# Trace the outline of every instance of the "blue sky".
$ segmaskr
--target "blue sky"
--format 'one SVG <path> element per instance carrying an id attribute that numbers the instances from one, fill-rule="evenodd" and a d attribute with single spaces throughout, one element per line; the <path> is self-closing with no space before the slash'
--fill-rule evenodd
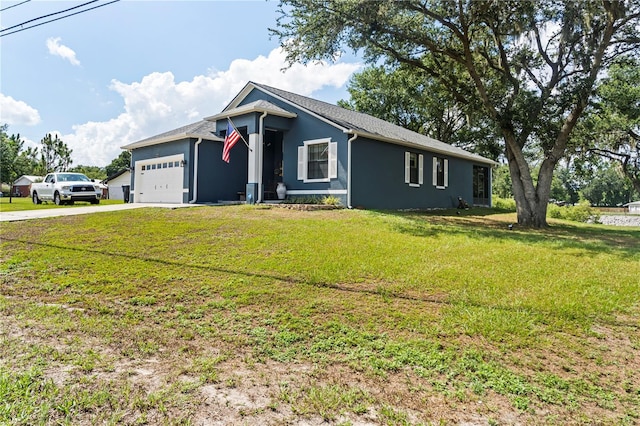
<path id="1" fill-rule="evenodd" d="M 356 56 L 345 55 L 338 62 L 304 66 L 298 64 L 283 72 L 285 63 L 278 39 L 269 35 L 268 28 L 276 26 L 278 2 L 274 1 L 122 1 L 0 38 L 0 122 L 9 124 L 8 134 L 18 133 L 31 145 L 36 146 L 47 133 L 57 133 L 73 151 L 74 164 L 105 166 L 121 152 L 120 146 L 196 121 L 219 112 L 248 81 L 254 81 L 333 103 L 340 99 L 347 99 L 346 85 L 350 76 L 364 65 Z M 0 13 L 0 27 L 4 29 L 31 19 L 79 5 L 87 1 L 32 1 L 19 5 L 23 0 L 3 1 L 0 8 L 17 5 Z M 100 0 L 90 6 L 105 4 L 110 0 Z"/>

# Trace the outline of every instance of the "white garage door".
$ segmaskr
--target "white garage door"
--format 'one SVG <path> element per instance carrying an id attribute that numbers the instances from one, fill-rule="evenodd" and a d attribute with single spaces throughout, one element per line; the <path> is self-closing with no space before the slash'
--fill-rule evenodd
<path id="1" fill-rule="evenodd" d="M 184 168 L 180 165 L 185 156 L 181 154 L 136 162 L 135 191 L 135 197 L 133 201 L 143 203 L 182 203 L 184 190 L 183 185 Z"/>

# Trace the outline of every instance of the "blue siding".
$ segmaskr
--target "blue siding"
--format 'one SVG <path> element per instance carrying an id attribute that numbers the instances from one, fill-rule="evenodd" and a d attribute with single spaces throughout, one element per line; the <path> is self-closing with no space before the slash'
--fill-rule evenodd
<path id="1" fill-rule="evenodd" d="M 238 192 L 244 192 L 247 178 L 248 150 L 244 143 L 239 142 L 235 145 L 230 154 L 230 163 L 228 164 L 222 160 L 222 153 L 223 143 L 214 141 L 203 141 L 199 146 L 198 186 L 197 203 L 238 200 Z M 189 191 L 193 193 L 193 188 Z"/>
<path id="2" fill-rule="evenodd" d="M 433 160 L 434 153 L 362 138 L 358 138 L 352 144 L 353 167 L 352 172 L 352 206 L 358 208 L 380 209 L 431 208 L 447 208 L 456 207 L 458 196 L 472 202 L 472 181 L 473 163 L 464 160 L 440 155 L 448 160 L 448 188 L 438 189 L 432 184 Z M 413 187 L 405 182 L 405 154 L 408 151 L 424 155 L 423 184 L 419 187 Z"/>

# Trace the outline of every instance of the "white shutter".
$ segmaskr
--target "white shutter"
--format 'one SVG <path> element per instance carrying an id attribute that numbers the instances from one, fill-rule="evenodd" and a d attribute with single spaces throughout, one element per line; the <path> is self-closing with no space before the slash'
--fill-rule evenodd
<path id="1" fill-rule="evenodd" d="M 305 180 L 306 178 L 306 162 L 307 164 L 306 157 L 306 146 L 299 146 L 298 149 L 298 165 L 297 176 L 298 180 Z"/>
<path id="2" fill-rule="evenodd" d="M 422 154 L 420 154 L 419 157 L 419 169 L 418 182 L 421 186 L 423 183 L 423 178 L 424 162 L 424 158 Z"/>
<path id="3" fill-rule="evenodd" d="M 433 186 L 437 186 L 438 171 L 437 170 L 437 157 L 434 156 L 433 159 L 433 163 L 432 182 Z"/>
<path id="4" fill-rule="evenodd" d="M 337 178 L 338 159 L 337 150 L 337 142 L 330 142 L 329 145 L 328 167 L 329 169 L 328 173 L 331 180 Z"/>
<path id="5" fill-rule="evenodd" d="M 447 187 L 448 187 L 448 160 L 446 159 L 444 159 L 444 186 Z"/>
<path id="6" fill-rule="evenodd" d="M 410 152 L 405 152 L 405 183 L 410 183 Z"/>

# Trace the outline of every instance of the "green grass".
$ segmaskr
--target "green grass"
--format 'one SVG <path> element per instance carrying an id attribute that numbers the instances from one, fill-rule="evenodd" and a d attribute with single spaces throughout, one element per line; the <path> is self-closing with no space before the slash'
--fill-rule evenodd
<path id="1" fill-rule="evenodd" d="M 23 424 L 163 423 L 188 424 L 204 417 L 240 423 L 293 423 L 309 419 L 334 423 L 424 424 L 482 420 L 491 424 L 519 422 L 543 424 L 635 424 L 640 418 L 640 374 L 636 365 L 640 355 L 640 230 L 554 221 L 548 230 L 507 229 L 515 215 L 473 209 L 458 216 L 454 211 L 398 213 L 342 210 L 304 212 L 258 206 L 229 206 L 170 210 L 146 209 L 6 224 L 0 228 L 2 263 L 0 267 L 0 400 L 0 423 Z"/>
<path id="2" fill-rule="evenodd" d="M 91 206 L 90 202 L 77 202 L 72 205 L 63 205 L 59 206 L 51 202 L 44 202 L 38 205 L 34 205 L 30 197 L 22 197 L 18 198 L 14 197 L 11 198 L 7 197 L 0 197 L 0 212 L 7 212 L 44 209 L 61 208 L 69 208 L 85 206 Z M 122 204 L 123 200 L 101 200 L 100 205 L 117 204 Z"/>

